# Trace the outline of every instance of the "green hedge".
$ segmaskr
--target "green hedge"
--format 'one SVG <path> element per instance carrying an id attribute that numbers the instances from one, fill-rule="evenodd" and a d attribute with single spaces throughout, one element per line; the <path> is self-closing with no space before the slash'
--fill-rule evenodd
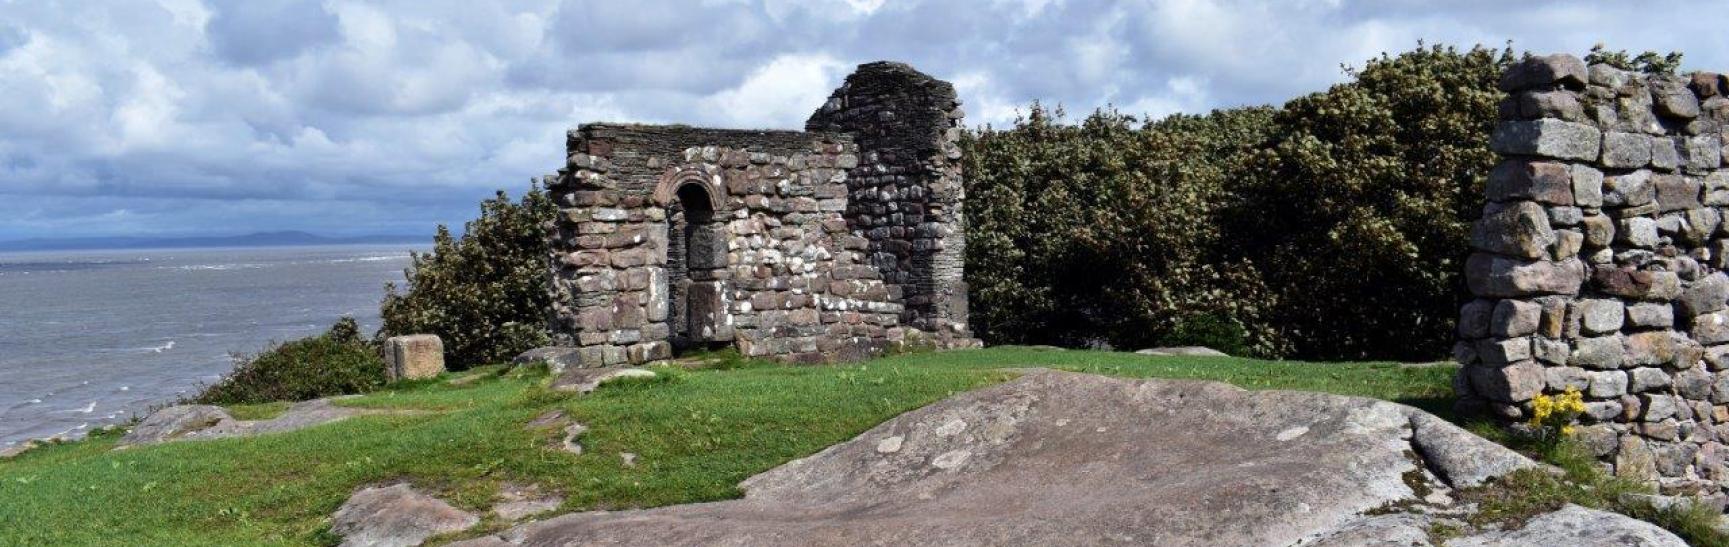
<path id="1" fill-rule="evenodd" d="M 1060 124 L 1061 114 L 1036 105 L 1009 129 L 981 129 L 968 139 L 968 282 L 972 288 L 973 326 L 987 342 L 1139 347 L 1201 342 L 1238 353 L 1332 359 L 1433 359 L 1445 353 L 1462 288 L 1459 265 L 1466 254 L 1468 225 L 1480 206 L 1481 179 L 1496 161 L 1485 142 L 1496 121 L 1498 75 L 1514 58 L 1509 50 L 1423 47 L 1370 61 L 1346 83 L 1287 103 L 1283 108 L 1239 108 L 1145 123 L 1110 109 L 1097 111 L 1077 125 Z"/>
<path id="2" fill-rule="evenodd" d="M 337 395 L 363 393 L 386 384 L 387 372 L 376 347 L 361 338 L 355 320 L 344 317 L 325 334 L 273 345 L 256 355 L 237 355 L 235 369 L 192 399 L 192 403 L 222 405 L 253 404 L 280 401 L 299 401 Z"/>

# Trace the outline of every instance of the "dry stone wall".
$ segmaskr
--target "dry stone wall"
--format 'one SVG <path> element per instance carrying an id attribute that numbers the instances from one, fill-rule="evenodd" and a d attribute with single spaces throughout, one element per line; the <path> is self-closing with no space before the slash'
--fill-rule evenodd
<path id="1" fill-rule="evenodd" d="M 803 131 L 761 131 L 589 123 L 568 134 L 568 163 L 548 186 L 561 211 L 550 236 L 553 307 L 549 315 L 556 342 L 575 354 L 578 367 L 666 360 L 677 347 L 733 345 L 746 355 L 800 362 L 855 360 L 911 343 L 960 348 L 977 345 L 966 329 L 965 287 L 959 283 L 960 175 L 951 129 L 960 123 L 952 88 L 898 63 L 867 63 L 847 81 L 873 83 L 837 93 L 841 104 L 872 105 L 867 111 L 884 126 L 862 118 Z M 936 148 L 937 162 L 924 150 L 904 149 L 909 141 Z M 918 124 L 897 124 L 897 120 L 925 120 Z"/>
<path id="2" fill-rule="evenodd" d="M 1729 483 L 1729 312 L 1729 223 L 1729 171 L 1723 168 L 1729 107 L 1724 78 L 1715 74 L 1647 75 L 1584 62 L 1570 55 L 1527 58 L 1508 70 L 1499 84 L 1507 93 L 1491 145 L 1504 159 L 1488 176 L 1484 209 L 1471 234 L 1473 251 L 1465 265 L 1468 285 L 1475 298 L 1462 307 L 1456 356 L 1463 367 L 1455 383 L 1464 406 L 1512 420 L 1526 419 L 1533 397 L 1576 389 L 1585 395 L 1587 411 L 1577 435 L 1617 474 L 1658 481 L 1670 490 L 1716 490 Z"/>

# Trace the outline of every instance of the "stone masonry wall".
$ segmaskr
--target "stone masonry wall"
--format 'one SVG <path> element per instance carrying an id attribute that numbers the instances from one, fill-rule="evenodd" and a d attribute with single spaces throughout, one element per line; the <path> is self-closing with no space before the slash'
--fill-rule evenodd
<path id="1" fill-rule="evenodd" d="M 959 190 L 959 166 L 941 165 L 935 193 L 922 174 L 909 174 L 902 143 L 916 141 L 940 145 L 952 142 L 945 130 L 957 123 L 952 88 L 921 74 L 896 73 L 913 87 L 888 85 L 876 89 L 908 104 L 942 105 L 942 127 L 900 128 L 895 139 L 860 145 L 861 134 L 884 134 L 864 121 L 831 130 L 761 131 L 611 124 L 586 124 L 568 134 L 568 162 L 548 187 L 560 210 L 550 239 L 553 309 L 548 313 L 556 343 L 576 353 L 580 366 L 636 364 L 669 358 L 676 342 L 695 345 L 732 344 L 748 356 L 810 362 L 862 359 L 902 344 L 930 339 L 941 348 L 977 345 L 967 336 L 964 285 L 960 285 L 959 246 Z M 930 337 L 917 325 L 902 325 L 906 317 L 942 317 L 947 330 Z M 888 119 L 915 118 L 919 110 L 874 109 Z M 853 183 L 853 176 L 870 177 L 870 183 Z M 858 94 L 858 103 L 881 104 Z M 877 260 L 886 253 L 898 260 Z"/>
<path id="2" fill-rule="evenodd" d="M 958 141 L 963 114 L 952 86 L 898 63 L 879 62 L 861 66 L 807 122 L 807 130 L 844 132 L 855 136 L 863 152 L 863 160 L 849 172 L 850 201 L 845 214 L 851 228 L 870 239 L 870 259 L 892 286 L 901 288 L 906 309 L 902 322 L 944 336 L 966 337 L 967 293 L 963 278 L 964 247 L 963 188 Z"/>
<path id="3" fill-rule="evenodd" d="M 1525 419 L 1533 396 L 1574 388 L 1586 394 L 1587 412 L 1577 436 L 1617 474 L 1658 481 L 1668 490 L 1717 492 L 1729 484 L 1729 325 L 1729 223 L 1729 171 L 1722 168 L 1729 110 L 1725 78 L 1717 75 L 1653 76 L 1586 64 L 1574 56 L 1556 55 L 1526 59 L 1508 70 L 1499 84 L 1508 94 L 1491 145 L 1504 159 L 1487 177 L 1487 202 L 1472 234 L 1473 253 L 1466 263 L 1467 282 L 1476 298 L 1462 307 L 1456 356 L 1464 367 L 1455 383 L 1465 407 L 1491 412 L 1507 420 Z"/>

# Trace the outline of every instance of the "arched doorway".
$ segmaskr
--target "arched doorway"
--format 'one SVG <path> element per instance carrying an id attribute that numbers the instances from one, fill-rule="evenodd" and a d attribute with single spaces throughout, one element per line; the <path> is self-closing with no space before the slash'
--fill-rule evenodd
<path id="1" fill-rule="evenodd" d="M 708 190 L 701 184 L 691 183 L 678 186 L 674 199 L 668 205 L 668 273 L 670 337 L 675 351 L 707 346 L 727 340 L 722 323 L 725 313 L 722 295 L 722 273 L 726 265 L 726 242 Z"/>

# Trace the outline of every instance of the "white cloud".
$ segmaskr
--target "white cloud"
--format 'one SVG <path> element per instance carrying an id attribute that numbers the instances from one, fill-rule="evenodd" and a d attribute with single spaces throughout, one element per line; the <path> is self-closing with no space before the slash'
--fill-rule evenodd
<path id="1" fill-rule="evenodd" d="M 1237 105 L 1277 103 L 1343 80 L 1339 66 L 1414 47 L 1417 42 L 1499 46 L 1511 38 L 1520 49 L 1582 53 L 1598 40 L 1618 48 L 1686 51 L 1688 67 L 1729 69 L 1729 35 L 1714 28 L 1729 15 L 1729 4 L 1663 0 L 1635 3 L 1360 0 L 973 0 L 499 0 L 164 0 L 84 4 L 74 11 L 55 3 L 0 0 L 0 92 L 0 238 L 53 234 L 301 229 L 331 232 L 424 231 L 435 223 L 459 224 L 493 188 L 514 188 L 559 166 L 565 129 L 585 121 L 672 122 L 735 127 L 797 128 L 855 64 L 881 59 L 901 60 L 955 83 L 973 124 L 1004 124 L 1036 100 L 1080 114 L 1110 102 L 1129 114 L 1163 115 Z M 1652 13 L 1686 13 L 1663 26 L 1627 25 Z"/>
<path id="2" fill-rule="evenodd" d="M 820 106 L 850 67 L 833 57 L 819 54 L 815 55 L 788 55 L 777 57 L 753 72 L 738 86 L 713 95 L 706 101 L 716 114 L 715 118 L 731 126 L 746 127 L 757 125 L 774 128 L 799 129 L 816 106 Z"/>

